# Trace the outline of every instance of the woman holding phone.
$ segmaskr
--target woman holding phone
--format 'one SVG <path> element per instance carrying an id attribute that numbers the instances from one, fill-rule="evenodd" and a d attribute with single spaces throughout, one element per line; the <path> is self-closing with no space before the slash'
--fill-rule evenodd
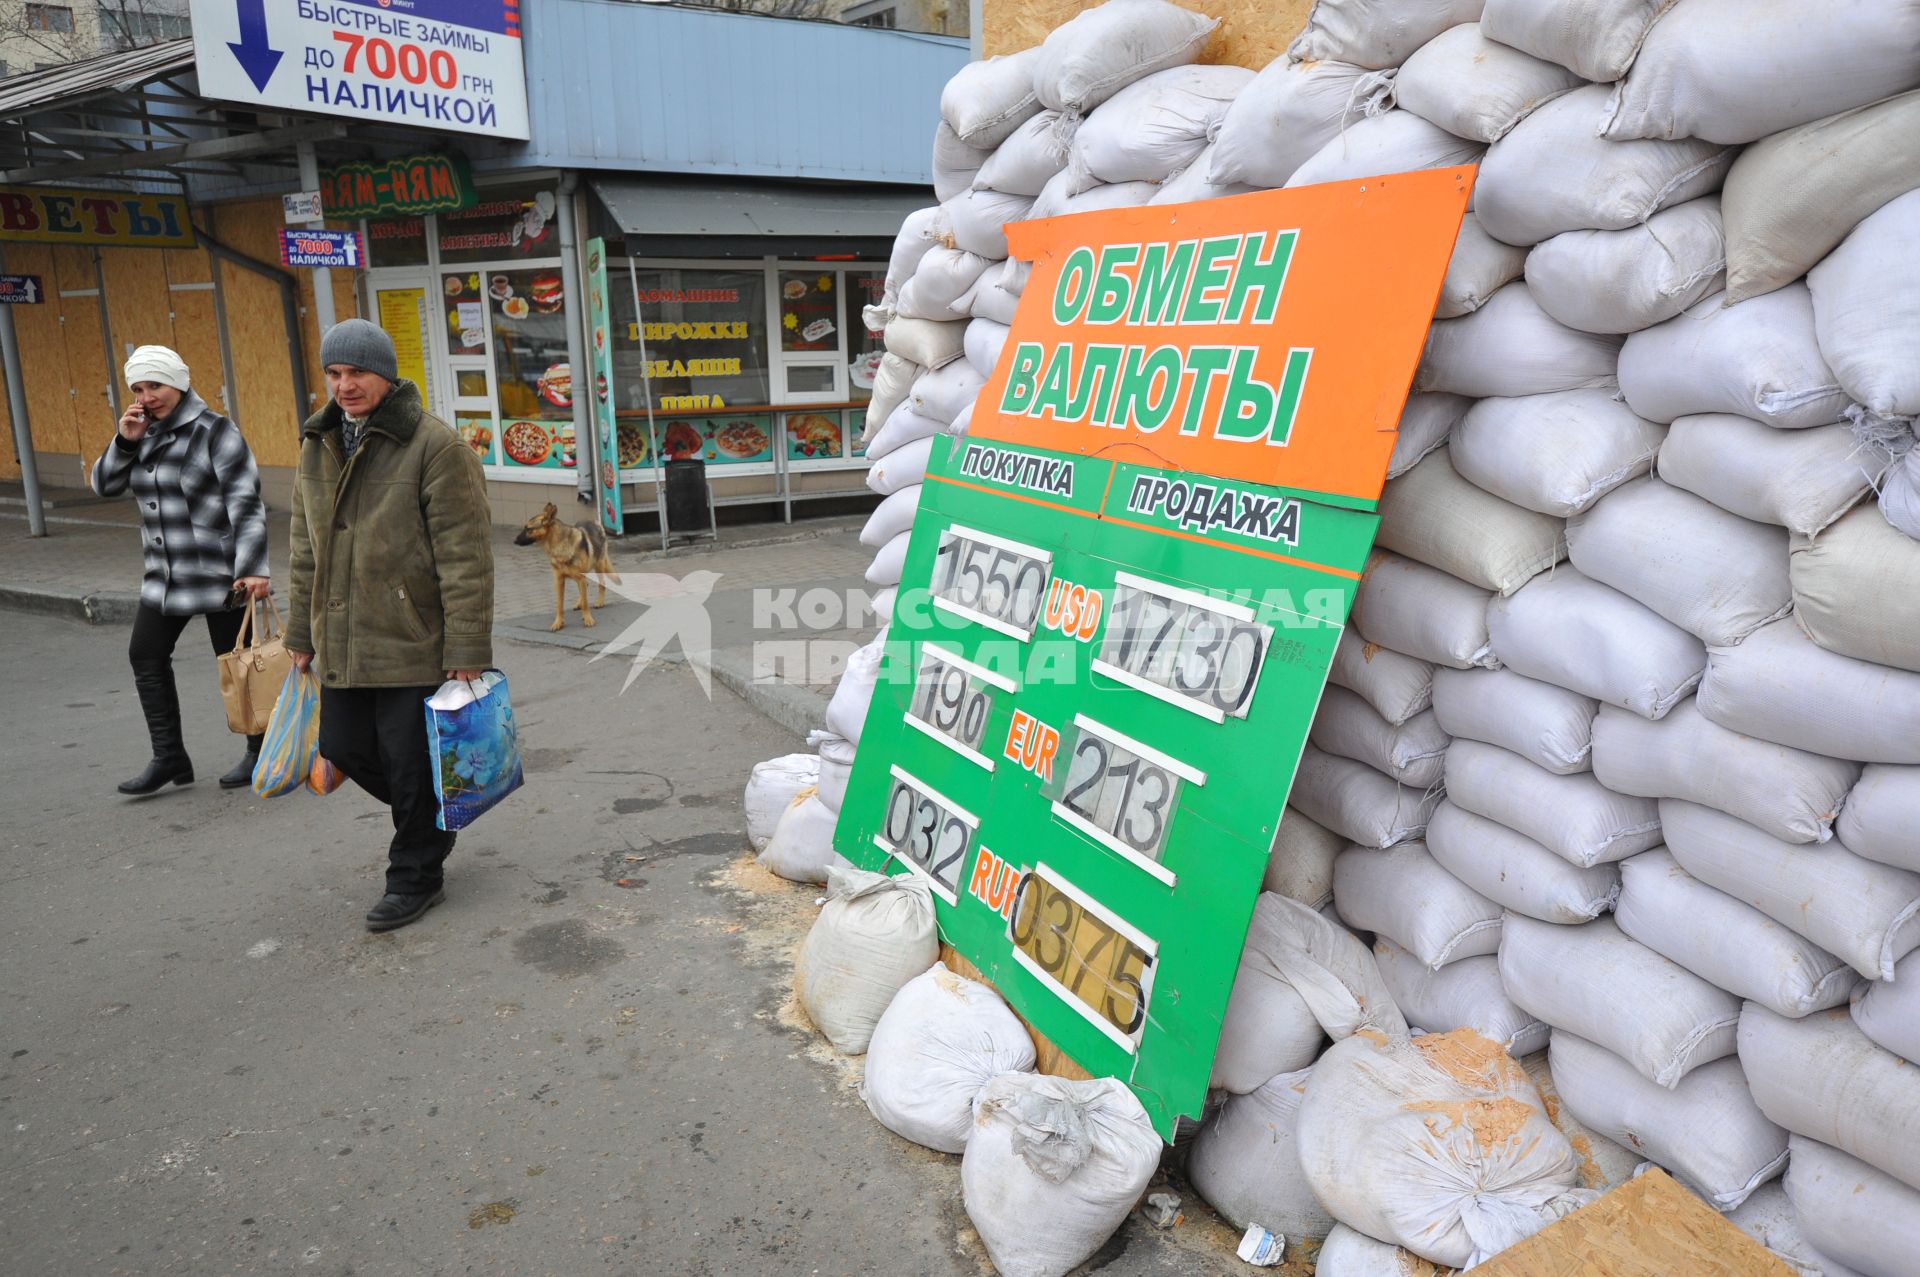
<path id="1" fill-rule="evenodd" d="M 121 794 L 148 795 L 169 784 L 189 785 L 195 777 L 184 741 L 171 657 L 179 637 L 194 616 L 205 616 L 214 653 L 232 650 L 247 604 L 269 594 L 265 513 L 254 458 L 237 425 L 208 406 L 191 388 L 189 370 L 178 354 L 162 345 L 136 348 L 123 369 L 133 401 L 119 420 L 114 440 L 91 470 L 92 487 L 101 497 L 131 491 L 139 505 L 145 569 L 129 650 L 135 685 L 151 739 L 152 757 L 143 772 L 117 786 Z M 262 738 L 249 735 L 245 757 L 219 781 L 224 788 L 248 785 Z"/>

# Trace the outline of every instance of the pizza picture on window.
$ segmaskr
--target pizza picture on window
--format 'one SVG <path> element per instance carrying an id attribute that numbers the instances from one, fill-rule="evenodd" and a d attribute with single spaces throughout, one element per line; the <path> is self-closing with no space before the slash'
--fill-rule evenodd
<path id="1" fill-rule="evenodd" d="M 759 455 L 769 447 L 769 437 L 762 427 L 749 420 L 736 420 L 727 423 L 714 434 L 714 444 L 721 454 L 734 459 L 748 459 Z"/>
<path id="2" fill-rule="evenodd" d="M 644 463 L 648 454 L 648 437 L 645 429 L 636 423 L 623 421 L 617 425 L 618 455 L 619 463 L 622 468 L 634 468 Z"/>
<path id="3" fill-rule="evenodd" d="M 515 463 L 526 466 L 536 466 L 545 461 L 551 449 L 551 438 L 546 428 L 537 423 L 528 421 L 512 421 L 505 426 L 502 436 L 502 444 L 507 456 Z"/>

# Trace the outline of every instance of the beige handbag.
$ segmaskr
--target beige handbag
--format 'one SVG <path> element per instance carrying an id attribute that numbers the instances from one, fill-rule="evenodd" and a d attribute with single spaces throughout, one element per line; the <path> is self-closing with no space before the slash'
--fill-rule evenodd
<path id="1" fill-rule="evenodd" d="M 285 649 L 282 624 L 270 597 L 263 600 L 265 619 L 256 626 L 254 602 L 249 601 L 232 651 L 218 657 L 221 691 L 230 730 L 237 734 L 256 735 L 264 734 L 277 697 L 291 667 L 291 658 Z"/>

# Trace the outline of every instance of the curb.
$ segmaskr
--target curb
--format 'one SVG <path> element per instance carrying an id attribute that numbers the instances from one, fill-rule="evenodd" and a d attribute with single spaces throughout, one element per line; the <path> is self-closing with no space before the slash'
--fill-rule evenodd
<path id="1" fill-rule="evenodd" d="M 0 584 L 0 608 L 59 617 L 97 626 L 131 623 L 137 611 L 139 596 L 123 594 L 81 594 Z"/>

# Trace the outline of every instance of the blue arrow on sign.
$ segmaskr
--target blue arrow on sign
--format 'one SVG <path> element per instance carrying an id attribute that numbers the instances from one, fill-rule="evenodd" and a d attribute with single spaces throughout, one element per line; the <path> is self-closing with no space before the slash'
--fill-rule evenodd
<path id="1" fill-rule="evenodd" d="M 265 0 L 235 0 L 240 31 L 240 41 L 227 43 L 235 57 L 259 91 L 264 92 L 284 52 L 270 47 L 265 14 Z"/>

